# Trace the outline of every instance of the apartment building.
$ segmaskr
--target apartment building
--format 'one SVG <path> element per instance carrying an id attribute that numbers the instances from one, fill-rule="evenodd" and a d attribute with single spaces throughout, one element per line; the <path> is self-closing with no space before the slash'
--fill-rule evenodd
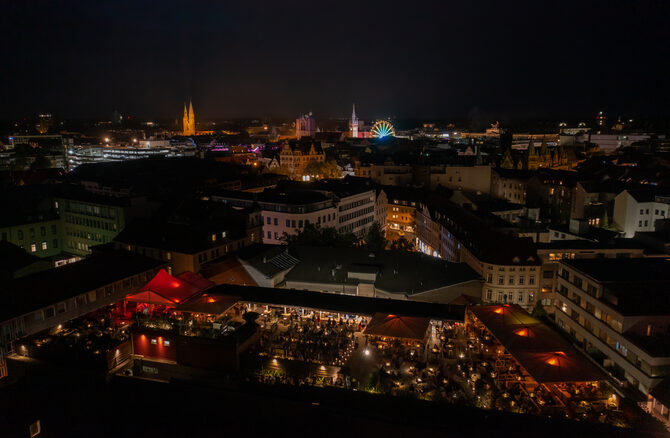
<path id="1" fill-rule="evenodd" d="M 646 394 L 670 373 L 670 296 L 667 292 L 670 285 L 667 275 L 670 269 L 670 261 L 659 258 L 619 259 L 615 258 L 561 260 L 558 273 L 557 296 L 555 304 L 555 317 L 557 325 L 573 336 L 588 352 L 617 378 Z"/>
<path id="2" fill-rule="evenodd" d="M 146 257 L 121 251 L 108 251 L 91 255 L 88 259 L 60 267 L 33 274 L 3 284 L 4 303 L 0 311 L 0 378 L 7 375 L 5 357 L 21 347 L 13 344 L 16 339 L 48 329 L 120 300 L 127 294 L 142 286 L 159 271 L 163 263 Z"/>
<path id="3" fill-rule="evenodd" d="M 613 221 L 616 228 L 626 237 L 634 237 L 636 232 L 646 232 L 655 231 L 656 227 L 656 221 L 669 218 L 670 211 L 670 195 L 661 192 L 655 189 L 637 189 L 635 190 L 625 190 L 617 195 L 614 199 L 614 212 Z"/>

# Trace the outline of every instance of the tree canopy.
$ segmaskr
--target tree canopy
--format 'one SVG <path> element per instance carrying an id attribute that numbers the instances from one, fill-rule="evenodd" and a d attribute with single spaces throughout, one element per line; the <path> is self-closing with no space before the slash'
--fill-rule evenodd
<path id="1" fill-rule="evenodd" d="M 307 224 L 297 235 L 292 235 L 284 234 L 283 239 L 287 244 L 319 246 L 342 247 L 347 247 L 354 246 L 358 241 L 357 237 L 352 233 L 339 233 L 335 228 L 329 227 L 318 228 L 313 224 Z"/>
<path id="2" fill-rule="evenodd" d="M 320 162 L 318 161 L 310 161 L 305 169 L 305 173 L 309 175 L 314 175 L 317 179 L 330 178 L 337 178 L 341 177 L 341 172 L 335 160 L 331 160 L 329 161 Z"/>

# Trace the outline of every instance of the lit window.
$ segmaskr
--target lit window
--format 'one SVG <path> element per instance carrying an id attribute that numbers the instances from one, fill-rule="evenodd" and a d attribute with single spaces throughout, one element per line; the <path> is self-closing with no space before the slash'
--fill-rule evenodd
<path id="1" fill-rule="evenodd" d="M 34 244 L 31 244 L 30 249 L 31 247 L 31 252 L 36 252 L 36 244 L 32 243 Z"/>
<path id="2" fill-rule="evenodd" d="M 47 250 L 48 246 L 46 241 L 41 243 L 43 244 L 41 245 L 42 249 L 43 250 Z"/>
<path id="3" fill-rule="evenodd" d="M 155 345 L 157 344 L 157 340 L 156 338 L 152 338 L 151 340 L 151 344 Z"/>

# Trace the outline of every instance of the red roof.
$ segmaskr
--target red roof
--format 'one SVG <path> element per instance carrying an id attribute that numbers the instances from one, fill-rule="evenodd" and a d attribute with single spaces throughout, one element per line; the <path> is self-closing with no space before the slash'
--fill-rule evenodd
<path id="1" fill-rule="evenodd" d="M 173 277 L 164 270 L 162 268 L 152 280 L 137 292 L 126 296 L 126 300 L 145 303 L 169 305 L 173 306 L 182 303 L 200 292 L 201 288 L 181 279 Z"/>
<path id="2" fill-rule="evenodd" d="M 198 274 L 194 274 L 194 273 L 190 271 L 186 271 L 176 276 L 179 279 L 189 283 L 197 287 L 202 291 L 212 287 L 216 284 L 209 280 Z"/>
<path id="3" fill-rule="evenodd" d="M 600 380 L 604 378 L 604 374 L 578 351 L 569 342 L 549 327 L 534 318 L 519 306 L 514 304 L 508 305 L 474 306 L 468 309 L 475 316 L 515 359 L 532 377 L 537 383 L 560 382 L 579 382 Z"/>
<path id="4" fill-rule="evenodd" d="M 399 338 L 416 339 L 422 340 L 425 338 L 430 322 L 429 318 L 412 317 L 404 316 L 391 315 L 380 313 L 375 313 L 365 329 L 363 333 L 367 335 L 384 336 Z"/>

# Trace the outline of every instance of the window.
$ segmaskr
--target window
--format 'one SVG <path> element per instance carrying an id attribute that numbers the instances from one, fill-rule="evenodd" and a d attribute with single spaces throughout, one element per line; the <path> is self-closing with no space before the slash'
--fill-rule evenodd
<path id="1" fill-rule="evenodd" d="M 56 234 L 57 232 L 57 226 L 54 224 L 52 224 L 51 227 L 51 232 L 52 234 Z"/>
<path id="2" fill-rule="evenodd" d="M 81 296 L 77 296 L 75 300 L 76 307 L 81 307 L 87 304 L 87 296 L 85 295 L 79 295 Z"/>
<path id="3" fill-rule="evenodd" d="M 56 313 L 60 314 L 61 313 L 65 313 L 67 310 L 67 306 L 66 302 L 61 302 L 57 304 L 56 305 Z"/>
<path id="4" fill-rule="evenodd" d="M 296 228 L 296 222 L 295 220 L 291 220 L 291 224 L 292 228 Z"/>
<path id="5" fill-rule="evenodd" d="M 33 242 L 30 246 L 31 252 L 36 252 L 36 244 L 34 243 Z"/>
<path id="6" fill-rule="evenodd" d="M 46 250 L 48 249 L 47 242 L 45 241 L 43 242 L 42 242 L 41 246 L 42 250 Z"/>
<path id="7" fill-rule="evenodd" d="M 524 276 L 520 276 L 519 279 L 519 285 L 524 285 L 525 281 L 525 277 Z"/>
<path id="8" fill-rule="evenodd" d="M 514 285 L 515 282 L 514 277 L 510 276 L 508 280 L 508 284 L 510 285 Z"/>
<path id="9" fill-rule="evenodd" d="M 486 299 L 487 301 L 491 301 L 492 299 L 492 290 L 488 289 L 486 293 Z"/>
<path id="10" fill-rule="evenodd" d="M 549 270 L 545 270 L 547 271 L 543 271 L 543 278 L 548 279 L 554 278 L 553 277 L 553 271 Z"/>
<path id="11" fill-rule="evenodd" d="M 498 278 L 498 283 L 499 285 L 503 285 L 504 283 L 504 277 L 503 275 L 499 275 Z"/>
<path id="12" fill-rule="evenodd" d="M 44 320 L 48 319 L 54 316 L 55 314 L 55 309 L 52 305 L 52 307 L 49 307 L 43 310 Z"/>
<path id="13" fill-rule="evenodd" d="M 518 302 L 521 303 L 524 301 L 524 296 L 522 292 L 519 292 L 518 295 Z"/>
<path id="14" fill-rule="evenodd" d="M 645 214 L 649 214 L 649 209 L 646 209 L 645 212 Z"/>
<path id="15" fill-rule="evenodd" d="M 530 276 L 529 277 L 529 285 L 534 285 L 535 283 L 535 277 L 536 276 L 532 275 Z"/>
<path id="16" fill-rule="evenodd" d="M 643 208 L 642 210 L 641 208 L 639 214 L 642 215 L 644 214 Z"/>
<path id="17" fill-rule="evenodd" d="M 278 226 L 278 218 L 274 218 L 274 225 L 277 226 Z"/>
<path id="18" fill-rule="evenodd" d="M 648 225 L 648 220 L 645 220 L 644 222 L 644 226 L 647 227 Z"/>
<path id="19" fill-rule="evenodd" d="M 23 235 L 23 231 L 21 230 L 18 231 L 18 236 L 19 240 L 23 240 L 24 236 Z"/>
<path id="20" fill-rule="evenodd" d="M 493 274 L 489 273 L 487 276 L 487 281 L 488 283 L 492 283 L 493 281 Z"/>
<path id="21" fill-rule="evenodd" d="M 170 347 L 171 343 L 171 341 L 169 340 L 164 340 L 163 345 L 166 347 Z"/>
<path id="22" fill-rule="evenodd" d="M 303 220 L 299 220 L 298 223 L 298 228 L 302 228 L 303 226 Z"/>
<path id="23" fill-rule="evenodd" d="M 40 232 L 41 236 L 46 236 L 46 227 L 42 226 L 40 228 Z"/>
<path id="24" fill-rule="evenodd" d="M 643 223 L 640 219 L 638 226 L 641 227 L 642 227 L 642 223 Z"/>
<path id="25" fill-rule="evenodd" d="M 290 220 L 288 219 L 286 219 L 286 227 L 290 227 Z"/>
<path id="26" fill-rule="evenodd" d="M 272 232 L 268 231 L 267 234 L 267 238 L 270 239 L 272 238 Z"/>

